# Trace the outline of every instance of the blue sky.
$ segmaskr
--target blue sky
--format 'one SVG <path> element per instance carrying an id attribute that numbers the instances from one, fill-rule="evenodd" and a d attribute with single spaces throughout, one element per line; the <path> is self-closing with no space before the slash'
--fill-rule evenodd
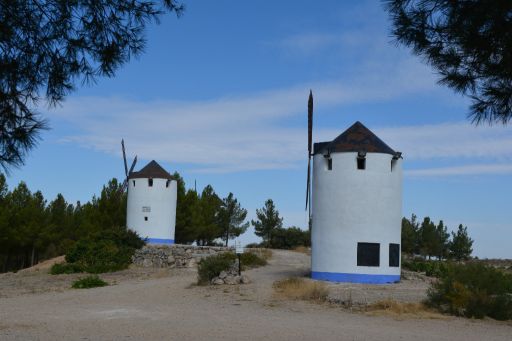
<path id="1" fill-rule="evenodd" d="M 307 146 L 306 115 L 308 91 L 313 88 L 315 99 L 314 141 L 331 140 L 357 120 L 362 122 L 393 148 L 403 152 L 405 173 L 403 214 L 443 220 L 451 230 L 464 223 L 473 237 L 475 254 L 480 257 L 512 257 L 512 215 L 509 202 L 512 191 L 512 126 L 471 126 L 466 118 L 468 100 L 436 84 L 436 74 L 406 49 L 395 45 L 389 35 L 389 23 L 380 1 L 297 1 L 261 2 L 227 1 L 204 2 L 188 0 L 186 12 L 179 20 L 172 14 L 163 17 L 160 25 L 151 25 L 147 32 L 148 43 L 145 54 L 127 64 L 111 79 L 100 79 L 96 85 L 78 88 L 59 108 L 40 108 L 49 120 L 52 129 L 44 133 L 39 147 L 27 158 L 25 166 L 12 171 L 7 183 L 12 187 L 23 179 L 33 191 L 40 189 L 49 200 L 61 192 L 69 202 L 89 200 L 112 177 L 123 177 L 120 141 L 124 137 L 129 156 L 139 155 L 138 169 L 154 158 L 169 171 L 180 171 L 190 188 L 196 181 L 199 189 L 210 183 L 221 197 L 232 191 L 252 217 L 268 197 L 274 200 L 287 225 L 307 226 L 304 204 Z M 244 243 L 257 240 L 250 230 L 243 238 Z"/>

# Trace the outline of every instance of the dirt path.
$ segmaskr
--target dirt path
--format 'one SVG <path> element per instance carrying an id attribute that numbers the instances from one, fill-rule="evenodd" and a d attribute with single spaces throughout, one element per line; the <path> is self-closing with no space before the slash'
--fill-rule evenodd
<path id="1" fill-rule="evenodd" d="M 450 317 L 440 320 L 427 320 L 415 319 L 397 320 L 389 317 L 369 316 L 323 305 L 275 300 L 272 296 L 272 283 L 277 279 L 304 274 L 308 268 L 308 257 L 300 253 L 281 251 L 275 251 L 269 266 L 248 271 L 253 283 L 243 286 L 198 287 L 194 285 L 196 275 L 194 269 L 173 270 L 148 279 L 135 276 L 119 279 L 118 284 L 107 287 L 87 290 L 70 290 L 6 295 L 0 299 L 0 340 L 198 340 L 202 339 L 245 340 L 263 339 L 278 340 L 418 340 L 512 340 L 512 325 L 488 321 L 475 321 Z M 6 280 L 0 276 L 0 289 Z"/>

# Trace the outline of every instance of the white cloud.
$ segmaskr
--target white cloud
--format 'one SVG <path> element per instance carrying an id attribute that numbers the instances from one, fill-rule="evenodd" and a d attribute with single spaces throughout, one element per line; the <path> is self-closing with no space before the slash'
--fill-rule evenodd
<path id="1" fill-rule="evenodd" d="M 305 154 L 306 124 L 300 128 L 288 126 L 287 121 L 301 115 L 306 122 L 307 97 L 310 88 L 314 89 L 316 112 L 321 113 L 323 108 L 364 101 L 375 102 L 403 96 L 413 92 L 432 91 L 433 83 L 425 79 L 415 67 L 406 65 L 397 70 L 391 69 L 377 76 L 372 73 L 368 75 L 361 74 L 357 79 L 344 82 L 332 82 L 311 83 L 283 89 L 245 96 L 220 98 L 215 100 L 194 102 L 164 101 L 152 101 L 140 102 L 121 98 L 81 97 L 70 98 L 62 107 L 52 112 L 53 119 L 70 121 L 73 125 L 81 129 L 82 133 L 66 137 L 64 141 L 77 143 L 108 153 L 119 154 L 119 140 L 125 138 L 129 151 L 145 159 L 156 159 L 172 162 L 195 164 L 195 171 L 221 172 L 266 169 L 282 169 L 295 167 Z M 319 129 L 314 132 L 319 136 L 327 135 L 325 131 Z"/>
<path id="2" fill-rule="evenodd" d="M 286 127 L 287 118 L 305 114 L 305 105 L 308 87 L 304 86 L 240 98 L 227 98 L 214 101 L 194 103 L 170 102 L 139 102 L 113 98 L 75 98 L 66 103 L 63 108 L 53 113 L 55 118 L 68 120 L 83 130 L 82 134 L 67 137 L 64 141 L 77 143 L 109 153 L 120 154 L 119 144 L 120 138 L 125 138 L 129 151 L 144 159 L 156 159 L 165 161 L 192 164 L 194 169 L 201 172 L 226 172 L 268 169 L 283 169 L 300 167 L 305 155 L 306 129 L 302 128 Z M 470 161 L 487 162 L 480 164 L 409 170 L 408 176 L 433 176 L 463 174 L 510 173 L 510 166 L 504 162 L 512 160 L 512 127 L 474 127 L 467 123 L 446 124 L 394 127 L 369 127 L 392 147 L 403 152 L 406 162 L 443 159 L 466 164 Z M 317 86 L 316 97 L 321 107 L 336 106 L 355 101 L 372 101 L 400 95 L 400 83 L 396 80 L 394 86 L 382 91 L 377 87 L 352 87 L 349 94 L 343 90 L 344 86 L 338 83 L 328 83 Z M 341 131 L 316 127 L 314 141 L 333 139 Z M 335 96 L 341 90 L 346 96 Z M 402 82 L 410 84 L 407 78 Z"/>
<path id="3" fill-rule="evenodd" d="M 77 143 L 108 153 L 119 154 L 119 140 L 125 138 L 129 151 L 144 159 L 156 159 L 165 161 L 192 164 L 193 170 L 201 172 L 226 172 L 268 169 L 285 169 L 299 167 L 304 158 L 306 135 L 306 101 L 309 88 L 315 89 L 316 112 L 321 114 L 323 109 L 356 102 L 374 102 L 404 96 L 409 93 L 429 91 L 433 84 L 411 74 L 416 70 L 404 68 L 402 73 L 396 72 L 391 82 L 383 83 L 389 76 L 383 73 L 380 80 L 373 75 L 360 78 L 349 86 L 340 82 L 327 82 L 299 86 L 241 97 L 237 97 L 198 102 L 159 101 L 141 102 L 119 98 L 85 97 L 72 98 L 61 108 L 52 113 L 54 119 L 67 120 L 82 130 L 81 134 L 66 137 L 64 141 Z M 484 161 L 488 164 L 417 170 L 410 170 L 408 174 L 418 176 L 461 174 L 501 173 L 510 171 L 502 163 L 512 160 L 512 127 L 474 127 L 467 123 L 447 123 L 431 125 L 392 127 L 369 127 L 392 147 L 403 152 L 406 161 L 446 159 L 452 162 L 473 160 Z M 314 141 L 331 140 L 341 132 L 315 126 Z M 297 128 L 286 123 L 298 116 L 304 116 L 304 127 Z"/>
<path id="4" fill-rule="evenodd" d="M 458 159 L 480 159 L 505 161 L 512 160 L 512 127 L 498 126 L 473 126 L 468 123 L 461 122 L 430 125 L 409 126 L 375 129 L 377 134 L 392 147 L 403 152 L 406 160 Z"/>
<path id="5" fill-rule="evenodd" d="M 405 176 L 418 177 L 443 176 L 477 175 L 490 174 L 496 175 L 499 174 L 512 174 L 512 164 L 471 164 L 473 165 L 468 165 L 449 167 L 431 168 L 421 169 L 405 170 Z"/>

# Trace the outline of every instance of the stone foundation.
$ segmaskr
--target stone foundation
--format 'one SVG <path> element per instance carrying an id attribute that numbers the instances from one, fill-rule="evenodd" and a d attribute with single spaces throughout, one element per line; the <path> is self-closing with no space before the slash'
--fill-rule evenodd
<path id="1" fill-rule="evenodd" d="M 174 244 L 172 245 L 147 245 L 136 251 L 132 258 L 132 263 L 137 266 L 141 267 L 170 268 L 175 268 L 194 267 L 200 259 L 213 255 L 235 250 L 232 248 L 209 246 L 198 246 Z"/>

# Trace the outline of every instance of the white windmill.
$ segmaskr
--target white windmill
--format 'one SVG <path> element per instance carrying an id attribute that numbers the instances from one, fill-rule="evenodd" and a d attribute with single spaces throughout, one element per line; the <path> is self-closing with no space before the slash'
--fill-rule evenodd
<path id="1" fill-rule="evenodd" d="M 312 146 L 313 97 L 310 92 L 308 107 L 308 173 L 306 203 L 310 213 L 312 252 L 312 279 L 342 282 L 375 283 L 387 283 L 400 281 L 400 260 L 402 189 L 402 154 L 393 150 L 361 123 L 357 122 L 332 141 L 316 143 Z M 312 203 L 311 204 L 310 162 L 313 157 Z"/>
<path id="2" fill-rule="evenodd" d="M 122 140 L 122 145 L 126 176 L 125 183 L 125 187 L 128 191 L 127 206 L 127 227 L 138 233 L 142 238 L 146 238 L 148 243 L 153 244 L 174 244 L 176 212 L 177 190 L 177 181 L 164 169 L 154 160 L 150 162 L 138 172 L 133 171 L 137 157 L 136 157 L 128 172 L 125 153 L 124 142 Z"/>

